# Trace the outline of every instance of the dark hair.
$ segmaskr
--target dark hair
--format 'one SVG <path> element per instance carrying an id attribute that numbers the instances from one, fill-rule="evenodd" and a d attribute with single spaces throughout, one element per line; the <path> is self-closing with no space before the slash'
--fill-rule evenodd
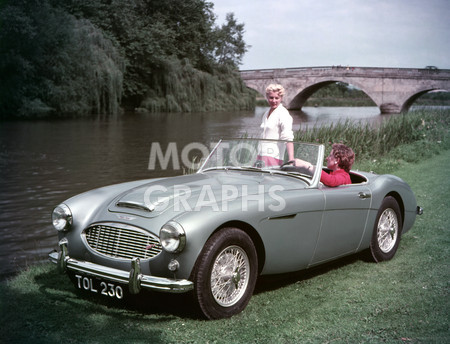
<path id="1" fill-rule="evenodd" d="M 332 147 L 332 151 L 334 156 L 338 162 L 338 164 L 339 168 L 344 169 L 346 172 L 350 172 L 350 170 L 353 164 L 355 159 L 355 155 L 352 149 L 348 147 L 343 144 L 333 144 Z"/>

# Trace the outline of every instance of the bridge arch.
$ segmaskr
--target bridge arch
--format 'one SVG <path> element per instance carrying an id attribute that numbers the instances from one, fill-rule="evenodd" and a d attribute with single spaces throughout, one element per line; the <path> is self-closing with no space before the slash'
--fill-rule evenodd
<path id="1" fill-rule="evenodd" d="M 450 91 L 450 70 L 440 70 L 402 68 L 338 67 L 332 67 L 318 67 L 254 70 L 241 71 L 241 77 L 248 87 L 256 90 L 264 95 L 266 86 L 271 83 L 279 83 L 285 87 L 287 94 L 284 100 L 288 108 L 296 109 L 301 108 L 309 97 L 319 89 L 333 82 L 341 82 L 355 86 L 365 93 L 379 108 L 381 113 L 400 113 L 408 110 L 413 102 L 421 95 L 432 90 L 443 90 Z"/>
<path id="2" fill-rule="evenodd" d="M 433 88 L 427 88 L 422 90 L 421 90 L 414 94 L 410 96 L 410 98 L 405 101 L 402 106 L 401 112 L 407 112 L 416 100 L 421 96 L 432 91 L 444 91 L 449 92 L 448 90 L 444 90 Z"/>
<path id="3" fill-rule="evenodd" d="M 308 85 L 303 85 L 300 87 L 297 87 L 297 94 L 288 98 L 289 100 L 286 102 L 289 109 L 293 109 L 300 110 L 309 98 L 320 89 L 329 85 L 339 82 L 349 85 L 353 85 L 363 92 L 377 105 L 368 92 L 364 90 L 364 86 L 357 84 L 351 84 L 343 79 L 339 80 L 335 79 L 330 80 L 325 78 L 326 79 L 316 81 Z M 302 90 L 301 87 L 304 87 Z"/>

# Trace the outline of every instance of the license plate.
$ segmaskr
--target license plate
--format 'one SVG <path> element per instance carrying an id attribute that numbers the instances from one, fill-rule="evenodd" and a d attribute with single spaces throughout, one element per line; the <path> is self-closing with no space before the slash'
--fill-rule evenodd
<path id="1" fill-rule="evenodd" d="M 79 275 L 75 275 L 75 283 L 78 288 L 84 290 L 88 291 L 109 297 L 120 299 L 124 298 L 124 294 L 122 286 L 106 281 L 99 280 L 91 277 Z"/>

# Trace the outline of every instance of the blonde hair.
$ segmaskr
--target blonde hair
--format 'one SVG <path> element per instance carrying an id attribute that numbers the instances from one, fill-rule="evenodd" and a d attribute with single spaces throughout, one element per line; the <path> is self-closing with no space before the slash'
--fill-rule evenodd
<path id="1" fill-rule="evenodd" d="M 278 84 L 271 84 L 267 86 L 266 91 L 266 96 L 267 96 L 269 92 L 277 92 L 281 98 L 282 97 L 285 95 L 285 91 L 284 87 Z"/>

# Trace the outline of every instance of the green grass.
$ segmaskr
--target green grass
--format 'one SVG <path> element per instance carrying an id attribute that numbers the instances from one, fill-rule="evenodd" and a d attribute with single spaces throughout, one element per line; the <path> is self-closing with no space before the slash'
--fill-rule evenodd
<path id="1" fill-rule="evenodd" d="M 197 318 L 186 295 L 150 294 L 126 303 L 115 302 L 78 293 L 67 277 L 57 273 L 54 266 L 49 263 L 31 267 L 10 280 L 0 283 L 0 305 L 1 313 L 0 342 L 5 343 L 445 343 L 450 342 L 450 301 L 449 294 L 450 278 L 449 193 L 450 151 L 448 147 L 448 119 L 431 122 L 432 117 L 441 115 L 422 113 L 420 125 L 411 131 L 417 141 L 404 142 L 407 138 L 396 138 L 392 135 L 388 151 L 384 155 L 368 154 L 369 158 L 358 160 L 356 167 L 398 175 L 411 185 L 418 202 L 425 210 L 424 216 L 418 217 L 413 228 L 403 236 L 397 253 L 393 260 L 378 264 L 369 262 L 361 253 L 315 269 L 288 275 L 260 278 L 255 293 L 244 312 L 230 319 L 207 321 Z M 355 135 L 351 127 L 331 135 L 347 135 L 342 140 L 346 142 Z M 400 137 L 401 126 L 396 128 Z"/>
<path id="2" fill-rule="evenodd" d="M 230 319 L 211 321 L 197 319 L 185 297 L 166 295 L 155 297 L 151 295 L 130 304 L 113 303 L 77 292 L 66 276 L 57 274 L 53 266 L 49 264 L 34 266 L 1 286 L 1 324 L 0 337 L 4 343 L 263 343 L 442 343 L 450 341 L 449 318 L 450 303 L 449 294 L 450 271 L 449 266 L 449 202 L 446 196 L 450 193 L 447 172 L 450 168 L 450 150 L 417 164 L 407 164 L 395 173 L 411 185 L 420 205 L 425 208 L 425 214 L 418 218 L 412 230 L 404 235 L 396 256 L 391 261 L 379 264 L 367 262 L 363 255 L 355 255 L 310 271 L 306 271 L 286 276 L 264 277 L 258 282 L 255 294 L 244 312 Z"/>

